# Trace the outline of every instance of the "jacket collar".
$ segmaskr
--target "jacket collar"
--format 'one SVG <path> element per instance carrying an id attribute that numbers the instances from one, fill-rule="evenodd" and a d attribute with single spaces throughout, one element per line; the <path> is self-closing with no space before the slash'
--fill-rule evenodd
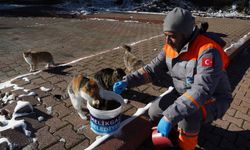
<path id="1" fill-rule="evenodd" d="M 184 53 L 188 51 L 189 47 L 194 40 L 198 35 L 199 34 L 199 30 L 197 26 L 195 26 L 194 30 L 190 38 L 186 44 L 184 46 L 179 53 L 179 55 L 182 53 Z"/>

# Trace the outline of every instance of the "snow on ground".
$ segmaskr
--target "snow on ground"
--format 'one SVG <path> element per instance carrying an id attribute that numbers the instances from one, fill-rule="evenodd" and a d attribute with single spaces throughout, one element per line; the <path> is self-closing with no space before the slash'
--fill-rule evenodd
<path id="1" fill-rule="evenodd" d="M 244 14 L 236 11 L 237 5 L 233 4 L 232 3 L 232 7 L 227 9 L 228 10 L 215 10 L 212 8 L 207 8 L 207 11 L 196 10 L 200 7 L 195 6 L 188 1 L 184 0 L 180 0 L 176 2 L 172 2 L 171 1 L 169 5 L 163 4 L 158 4 L 158 6 L 156 0 L 144 0 L 141 4 L 129 2 L 131 1 L 129 0 L 124 0 L 122 4 L 118 5 L 115 4 L 109 1 L 101 1 L 95 0 L 95 1 L 91 3 L 87 3 L 87 2 L 83 0 L 78 0 L 82 2 L 78 3 L 71 3 L 69 2 L 55 5 L 56 8 L 60 8 L 62 11 L 59 13 L 66 13 L 80 15 L 88 15 L 93 13 L 104 12 L 115 12 L 142 13 L 163 14 L 164 14 L 171 10 L 175 7 L 177 6 L 181 7 L 186 8 L 192 11 L 194 15 L 210 17 L 233 17 L 250 19 L 250 15 Z"/>
<path id="2" fill-rule="evenodd" d="M 3 97 L 0 97 L 0 101 L 4 102 L 3 103 L 3 104 L 7 104 L 8 102 L 14 100 L 15 99 L 15 95 L 13 94 L 11 94 L 9 93 L 7 91 Z"/>
<path id="3" fill-rule="evenodd" d="M 42 86 L 41 88 L 40 86 L 40 90 L 46 92 L 53 90 L 51 88 L 47 88 Z"/>
<path id="4" fill-rule="evenodd" d="M 52 106 L 50 106 L 46 108 L 48 116 L 49 115 L 51 115 L 53 113 Z"/>
<path id="5" fill-rule="evenodd" d="M 24 89 L 23 87 L 20 87 L 15 84 L 11 83 L 14 81 L 18 79 L 21 79 L 26 80 L 27 75 L 28 76 L 31 75 L 35 75 L 41 72 L 43 70 L 39 70 L 39 71 L 34 72 L 21 75 L 15 77 L 7 81 L 0 83 L 0 90 L 5 88 L 12 87 L 15 89 L 13 90 Z M 23 79 L 24 77 L 25 79 Z"/>
<path id="6" fill-rule="evenodd" d="M 27 82 L 31 82 L 30 81 L 27 77 L 23 77 L 22 79 Z"/>
<path id="7" fill-rule="evenodd" d="M 93 1 L 85 0 L 78 0 L 76 1 L 67 1 L 63 3 L 58 4 L 50 5 L 49 6 L 51 10 L 56 10 L 58 14 L 66 14 L 83 15 L 87 15 L 100 12 L 118 12 L 141 13 L 147 13 L 160 14 L 164 14 L 171 10 L 176 6 L 186 8 L 192 10 L 193 14 L 198 16 L 215 17 L 228 17 L 233 18 L 231 17 L 250 19 L 250 15 L 245 14 L 243 13 L 237 12 L 237 5 L 234 3 L 232 3 L 232 7 L 224 8 L 217 10 L 211 7 L 200 7 L 196 6 L 187 0 L 178 0 L 174 1 L 162 2 L 159 0 L 141 0 L 141 3 L 136 3 L 129 0 L 121 0 L 120 4 L 118 4 L 118 0 L 117 1 L 113 0 L 91 0 Z M 23 8 L 32 6 L 32 5 L 2 4 L 0 6 L 0 10 L 5 10 L 19 8 Z M 250 13 L 250 0 L 249 5 L 247 9 Z M 199 9 L 206 9 L 206 11 L 202 11 Z"/>
<path id="8" fill-rule="evenodd" d="M 11 144 L 7 138 L 0 138 L 0 144 L 6 142 L 8 144 L 9 150 L 12 150 L 13 148 L 12 144 Z"/>
<path id="9" fill-rule="evenodd" d="M 25 116 L 30 114 L 33 111 L 33 107 L 32 106 L 29 102 L 23 101 L 18 101 L 16 106 L 12 115 L 12 118 L 10 120 L 5 117 L 6 116 L 0 115 L 0 121 L 1 125 L 0 128 L 0 132 L 10 129 L 14 129 L 20 127 L 21 127 L 25 135 L 29 137 L 31 136 L 31 130 L 30 132 L 27 128 L 27 126 L 24 120 L 25 119 L 17 120 L 15 119 L 18 117 Z M 13 148 L 13 144 L 16 144 L 14 143 L 10 143 L 7 138 L 2 137 L 0 140 L 0 143 L 6 142 L 8 143 L 9 149 L 11 149 Z M 31 111 L 31 112 L 23 113 L 21 113 L 17 112 L 25 107 L 29 107 Z"/>

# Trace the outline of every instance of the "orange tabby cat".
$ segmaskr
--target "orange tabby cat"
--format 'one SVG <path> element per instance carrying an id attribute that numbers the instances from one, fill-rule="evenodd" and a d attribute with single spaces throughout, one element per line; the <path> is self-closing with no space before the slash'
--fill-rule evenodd
<path id="1" fill-rule="evenodd" d="M 44 62 L 42 63 L 47 63 L 46 69 L 47 68 L 48 68 L 55 65 L 54 64 L 54 63 L 52 54 L 48 52 L 35 52 L 29 51 L 27 52 L 23 52 L 23 56 L 25 60 L 30 66 L 30 72 L 35 71 L 37 67 L 38 64 Z"/>
<path id="2" fill-rule="evenodd" d="M 72 81 L 70 82 L 68 86 L 67 91 L 70 97 L 72 105 L 76 110 L 81 118 L 84 120 L 88 119 L 87 118 L 82 111 L 81 106 L 83 100 L 90 101 L 90 103 L 93 107 L 98 108 L 104 103 L 101 98 L 103 94 L 103 89 L 99 86 L 97 81 L 93 79 L 82 75 L 78 75 L 78 76 L 73 77 Z"/>
<path id="3" fill-rule="evenodd" d="M 127 45 L 125 45 L 121 46 L 125 49 L 124 58 L 123 56 L 125 66 L 128 71 L 128 72 L 132 73 L 131 72 L 135 71 L 144 66 L 144 62 L 143 61 L 138 59 L 135 55 L 131 53 L 131 47 Z"/>

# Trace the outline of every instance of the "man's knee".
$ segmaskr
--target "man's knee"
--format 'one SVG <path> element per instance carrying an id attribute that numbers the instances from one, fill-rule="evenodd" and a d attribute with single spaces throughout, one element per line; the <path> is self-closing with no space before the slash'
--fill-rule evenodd
<path id="1" fill-rule="evenodd" d="M 165 95 L 159 99 L 153 102 L 151 106 L 148 111 L 148 114 L 151 120 L 154 121 L 158 121 L 162 118 L 163 114 L 162 114 L 164 110 L 166 110 L 170 105 L 174 103 L 174 102 L 178 96 L 176 93 L 176 91 L 172 91 L 172 92 L 166 95 Z"/>
<path id="2" fill-rule="evenodd" d="M 149 115 L 151 121 L 155 122 L 159 121 L 162 116 L 164 116 L 161 114 L 163 113 L 158 110 L 154 108 L 150 107 L 148 111 L 148 115 Z"/>

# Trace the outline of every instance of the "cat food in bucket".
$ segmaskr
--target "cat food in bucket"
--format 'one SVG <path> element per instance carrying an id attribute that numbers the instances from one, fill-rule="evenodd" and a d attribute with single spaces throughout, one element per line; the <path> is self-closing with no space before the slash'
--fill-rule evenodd
<path id="1" fill-rule="evenodd" d="M 90 105 L 89 101 L 88 100 L 87 107 L 89 109 L 90 115 L 90 124 L 91 130 L 97 134 L 101 135 L 105 134 L 109 134 L 116 131 L 119 128 L 120 124 L 120 116 L 122 109 L 123 102 L 123 98 L 119 95 L 113 92 L 104 90 L 103 99 L 108 100 L 108 106 L 106 110 L 103 110 L 97 109 Z M 114 105 L 113 109 L 110 105 Z"/>

